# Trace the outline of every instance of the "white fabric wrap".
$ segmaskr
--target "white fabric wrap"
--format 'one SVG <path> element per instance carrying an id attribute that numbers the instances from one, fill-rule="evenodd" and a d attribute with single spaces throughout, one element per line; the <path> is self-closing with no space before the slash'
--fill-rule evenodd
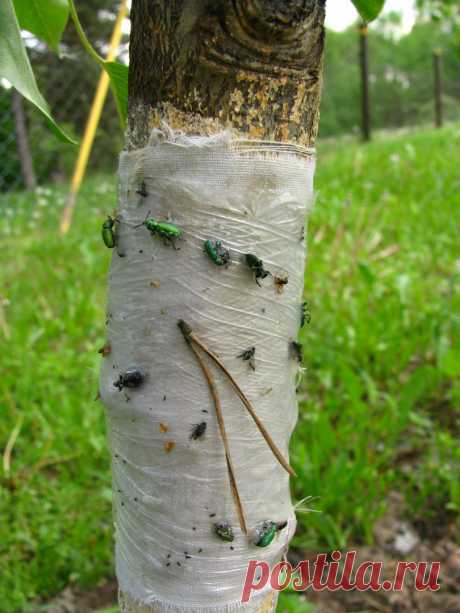
<path id="1" fill-rule="evenodd" d="M 290 342 L 298 336 L 303 287 L 305 252 L 304 227 L 313 192 L 314 154 L 300 147 L 232 140 L 227 134 L 209 138 L 175 137 L 166 140 L 156 133 L 145 148 L 122 153 L 119 170 L 119 249 L 125 252 L 125 258 L 113 253 L 108 303 L 108 337 L 112 352 L 103 360 L 100 391 L 107 410 L 113 473 L 114 512 L 116 531 L 116 568 L 121 590 L 143 605 L 159 605 L 170 611 L 229 611 L 239 609 L 243 584 L 249 559 L 265 560 L 272 565 L 281 559 L 297 526 L 289 489 L 289 476 L 275 458 L 228 381 L 206 357 L 218 386 L 239 491 L 250 531 L 262 520 L 289 521 L 267 548 L 255 547 L 240 530 L 228 479 L 224 450 L 209 389 L 196 359 L 176 324 L 183 318 L 233 374 L 284 456 L 288 458 L 288 445 L 298 414 L 294 382 L 300 365 L 291 355 Z M 149 211 L 157 220 L 169 220 L 185 232 L 175 249 L 141 225 Z M 273 275 L 288 275 L 288 283 L 279 294 L 271 277 L 264 279 L 260 288 L 242 258 L 245 253 L 256 254 Z M 228 268 L 216 266 L 203 251 L 204 240 L 219 239 L 231 250 L 232 262 Z M 130 367 L 141 367 L 147 376 L 142 388 L 119 391 L 114 385 L 120 373 Z M 212 530 L 215 521 L 229 521 L 235 533 L 234 543 L 222 542 Z M 190 440 L 191 426 L 206 420 L 208 426 L 203 439 Z M 236 355 L 254 345 L 256 371 Z M 135 193 L 143 180 L 148 192 L 147 198 Z"/>

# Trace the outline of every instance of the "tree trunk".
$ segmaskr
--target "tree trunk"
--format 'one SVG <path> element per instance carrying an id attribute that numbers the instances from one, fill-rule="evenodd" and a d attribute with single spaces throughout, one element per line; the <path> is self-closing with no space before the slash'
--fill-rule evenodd
<path id="1" fill-rule="evenodd" d="M 117 571 L 122 612 L 246 611 L 263 613 L 275 610 L 277 595 L 268 585 L 243 606 L 240 600 L 248 562 L 255 558 L 273 565 L 284 556 L 296 525 L 285 460 L 297 413 L 295 386 L 301 357 L 296 342 L 302 306 L 305 214 L 312 199 L 314 144 L 318 125 L 324 33 L 324 0 L 133 0 L 127 145 L 120 162 L 119 211 L 116 226 L 116 248 L 111 267 L 107 318 L 109 346 L 101 371 L 101 397 L 107 408 L 112 457 Z M 177 242 L 160 231 L 158 223 L 167 218 L 183 233 Z M 276 537 L 267 547 L 261 548 L 264 519 L 276 526 Z M 231 457 L 228 461 L 215 397 L 219 393 Z M 202 251 L 205 239 L 224 243 L 212 260 Z M 214 524 L 229 523 L 235 540 L 221 540 L 223 530 Z M 236 379 L 241 395 L 216 363 L 219 359 Z M 240 400 L 243 394 L 256 414 L 252 421 Z M 184 319 L 197 337 L 188 335 L 176 325 Z M 211 359 L 196 343 L 203 343 L 219 357 Z M 216 381 L 210 386 L 199 354 Z M 248 266 L 247 253 L 260 257 L 258 265 Z M 137 383 L 130 382 L 128 368 L 137 369 Z"/>
<path id="2" fill-rule="evenodd" d="M 21 171 L 24 183 L 27 190 L 34 190 L 36 186 L 36 179 L 34 171 L 32 158 L 30 152 L 26 121 L 21 94 L 14 89 L 12 91 L 12 102 L 14 117 L 17 142 L 17 148 L 21 166 Z"/>
<path id="3" fill-rule="evenodd" d="M 433 52 L 434 83 L 435 105 L 435 128 L 441 128 L 443 124 L 443 110 L 442 97 L 443 93 L 442 74 L 442 51 L 436 48 Z"/>
<path id="4" fill-rule="evenodd" d="M 370 104 L 369 81 L 369 60 L 368 37 L 368 25 L 364 22 L 359 25 L 359 46 L 360 50 L 359 53 L 361 77 L 361 114 L 362 136 L 363 141 L 368 142 L 371 138 L 371 117 Z"/>

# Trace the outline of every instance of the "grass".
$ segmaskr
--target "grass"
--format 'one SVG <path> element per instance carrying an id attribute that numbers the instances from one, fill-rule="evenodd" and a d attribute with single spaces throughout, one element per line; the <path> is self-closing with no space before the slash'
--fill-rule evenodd
<path id="1" fill-rule="evenodd" d="M 383 509 L 389 488 L 404 492 L 412 516 L 420 525 L 445 524 L 460 511 L 460 448 L 457 441 L 460 430 L 460 296 L 460 265 L 458 246 L 458 191 L 460 184 L 456 160 L 460 151 L 460 132 L 457 126 L 440 132 L 431 131 L 378 141 L 368 146 L 352 145 L 337 149 L 328 144 L 319 162 L 316 209 L 311 219 L 308 267 L 305 294 L 311 304 L 312 323 L 303 336 L 307 374 L 303 387 L 300 422 L 293 443 L 293 463 L 300 476 L 295 486 L 299 498 L 307 493 L 318 498 L 316 507 L 323 512 L 307 515 L 295 543 L 301 547 L 317 547 L 320 541 L 330 548 L 345 547 L 349 541 L 370 543 L 373 524 Z"/>
<path id="2" fill-rule="evenodd" d="M 292 443 L 292 461 L 299 477 L 294 484 L 294 497 L 316 496 L 309 504 L 322 512 L 299 515 L 300 524 L 295 547 L 322 550 L 371 541 L 374 521 L 384 510 L 387 491 L 395 489 L 404 493 L 412 516 L 427 536 L 434 525 L 454 524 L 459 513 L 460 353 L 460 275 L 458 214 L 460 125 L 441 130 L 382 138 L 367 146 L 331 141 L 319 147 L 316 207 L 309 221 L 309 254 L 305 295 L 311 304 L 312 322 L 302 333 L 307 371 L 299 391 L 301 402 L 300 423 Z M 65 240 L 55 232 L 64 200 L 63 188 L 42 188 L 37 196 L 21 194 L 0 197 L 0 280 L 1 288 L 0 335 L 3 344 L 0 356 L 1 448 L 19 432 L 12 448 L 9 474 L 2 473 L 0 498 L 0 603 L 8 603 L 8 612 L 39 610 L 35 599 L 47 599 L 69 584 L 92 587 L 113 572 L 110 476 L 102 405 L 93 401 L 97 390 L 99 356 L 96 351 L 104 344 L 105 285 L 110 253 L 100 243 L 100 220 L 115 207 L 114 185 L 105 176 L 88 179 L 81 193 L 74 225 Z M 286 613 L 312 610 L 294 594 L 285 594 L 279 609 Z"/>

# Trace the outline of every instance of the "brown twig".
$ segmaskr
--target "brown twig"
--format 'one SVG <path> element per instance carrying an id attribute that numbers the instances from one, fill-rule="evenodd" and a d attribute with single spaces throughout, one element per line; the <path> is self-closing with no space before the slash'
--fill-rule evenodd
<path id="1" fill-rule="evenodd" d="M 206 379 L 214 402 L 219 429 L 224 446 L 227 467 L 231 489 L 238 515 L 240 526 L 244 533 L 248 534 L 243 508 L 237 486 L 233 464 L 231 459 L 230 452 L 219 395 L 212 375 L 199 352 L 194 345 L 190 342 L 190 338 L 184 335 L 185 339 L 196 357 Z"/>
<path id="2" fill-rule="evenodd" d="M 178 325 L 186 339 L 193 342 L 205 352 L 219 367 L 227 377 L 233 386 L 237 394 L 250 414 L 259 430 L 278 461 L 285 470 L 292 476 L 296 476 L 295 472 L 289 464 L 284 458 L 266 429 L 256 414 L 254 408 L 241 389 L 238 384 L 226 368 L 218 356 L 211 351 L 195 334 L 188 324 L 182 320 L 179 320 Z"/>

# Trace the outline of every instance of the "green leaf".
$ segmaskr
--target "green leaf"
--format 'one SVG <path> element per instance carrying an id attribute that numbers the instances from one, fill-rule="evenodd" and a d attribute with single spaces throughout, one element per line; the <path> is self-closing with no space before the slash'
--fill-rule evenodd
<path id="1" fill-rule="evenodd" d="M 365 21 L 369 22 L 375 19 L 380 13 L 385 3 L 385 0 L 352 0 L 353 3 L 360 15 Z"/>
<path id="2" fill-rule="evenodd" d="M 115 98 L 119 114 L 123 125 L 125 124 L 127 116 L 128 100 L 128 66 L 114 61 L 104 61 L 103 66 L 110 78 L 111 85 Z"/>
<path id="3" fill-rule="evenodd" d="M 67 0 L 12 0 L 20 28 L 24 29 L 30 32 L 40 39 L 46 42 L 53 50 L 57 52 L 59 43 L 64 29 L 67 23 L 69 12 L 69 8 Z"/>
<path id="4" fill-rule="evenodd" d="M 65 142 L 77 143 L 61 129 L 52 118 L 49 108 L 39 90 L 21 37 L 18 23 L 11 0 L 2 0 L 2 7 L 0 11 L 0 76 L 8 80 L 21 94 L 35 105 L 46 117 L 57 137 Z"/>

